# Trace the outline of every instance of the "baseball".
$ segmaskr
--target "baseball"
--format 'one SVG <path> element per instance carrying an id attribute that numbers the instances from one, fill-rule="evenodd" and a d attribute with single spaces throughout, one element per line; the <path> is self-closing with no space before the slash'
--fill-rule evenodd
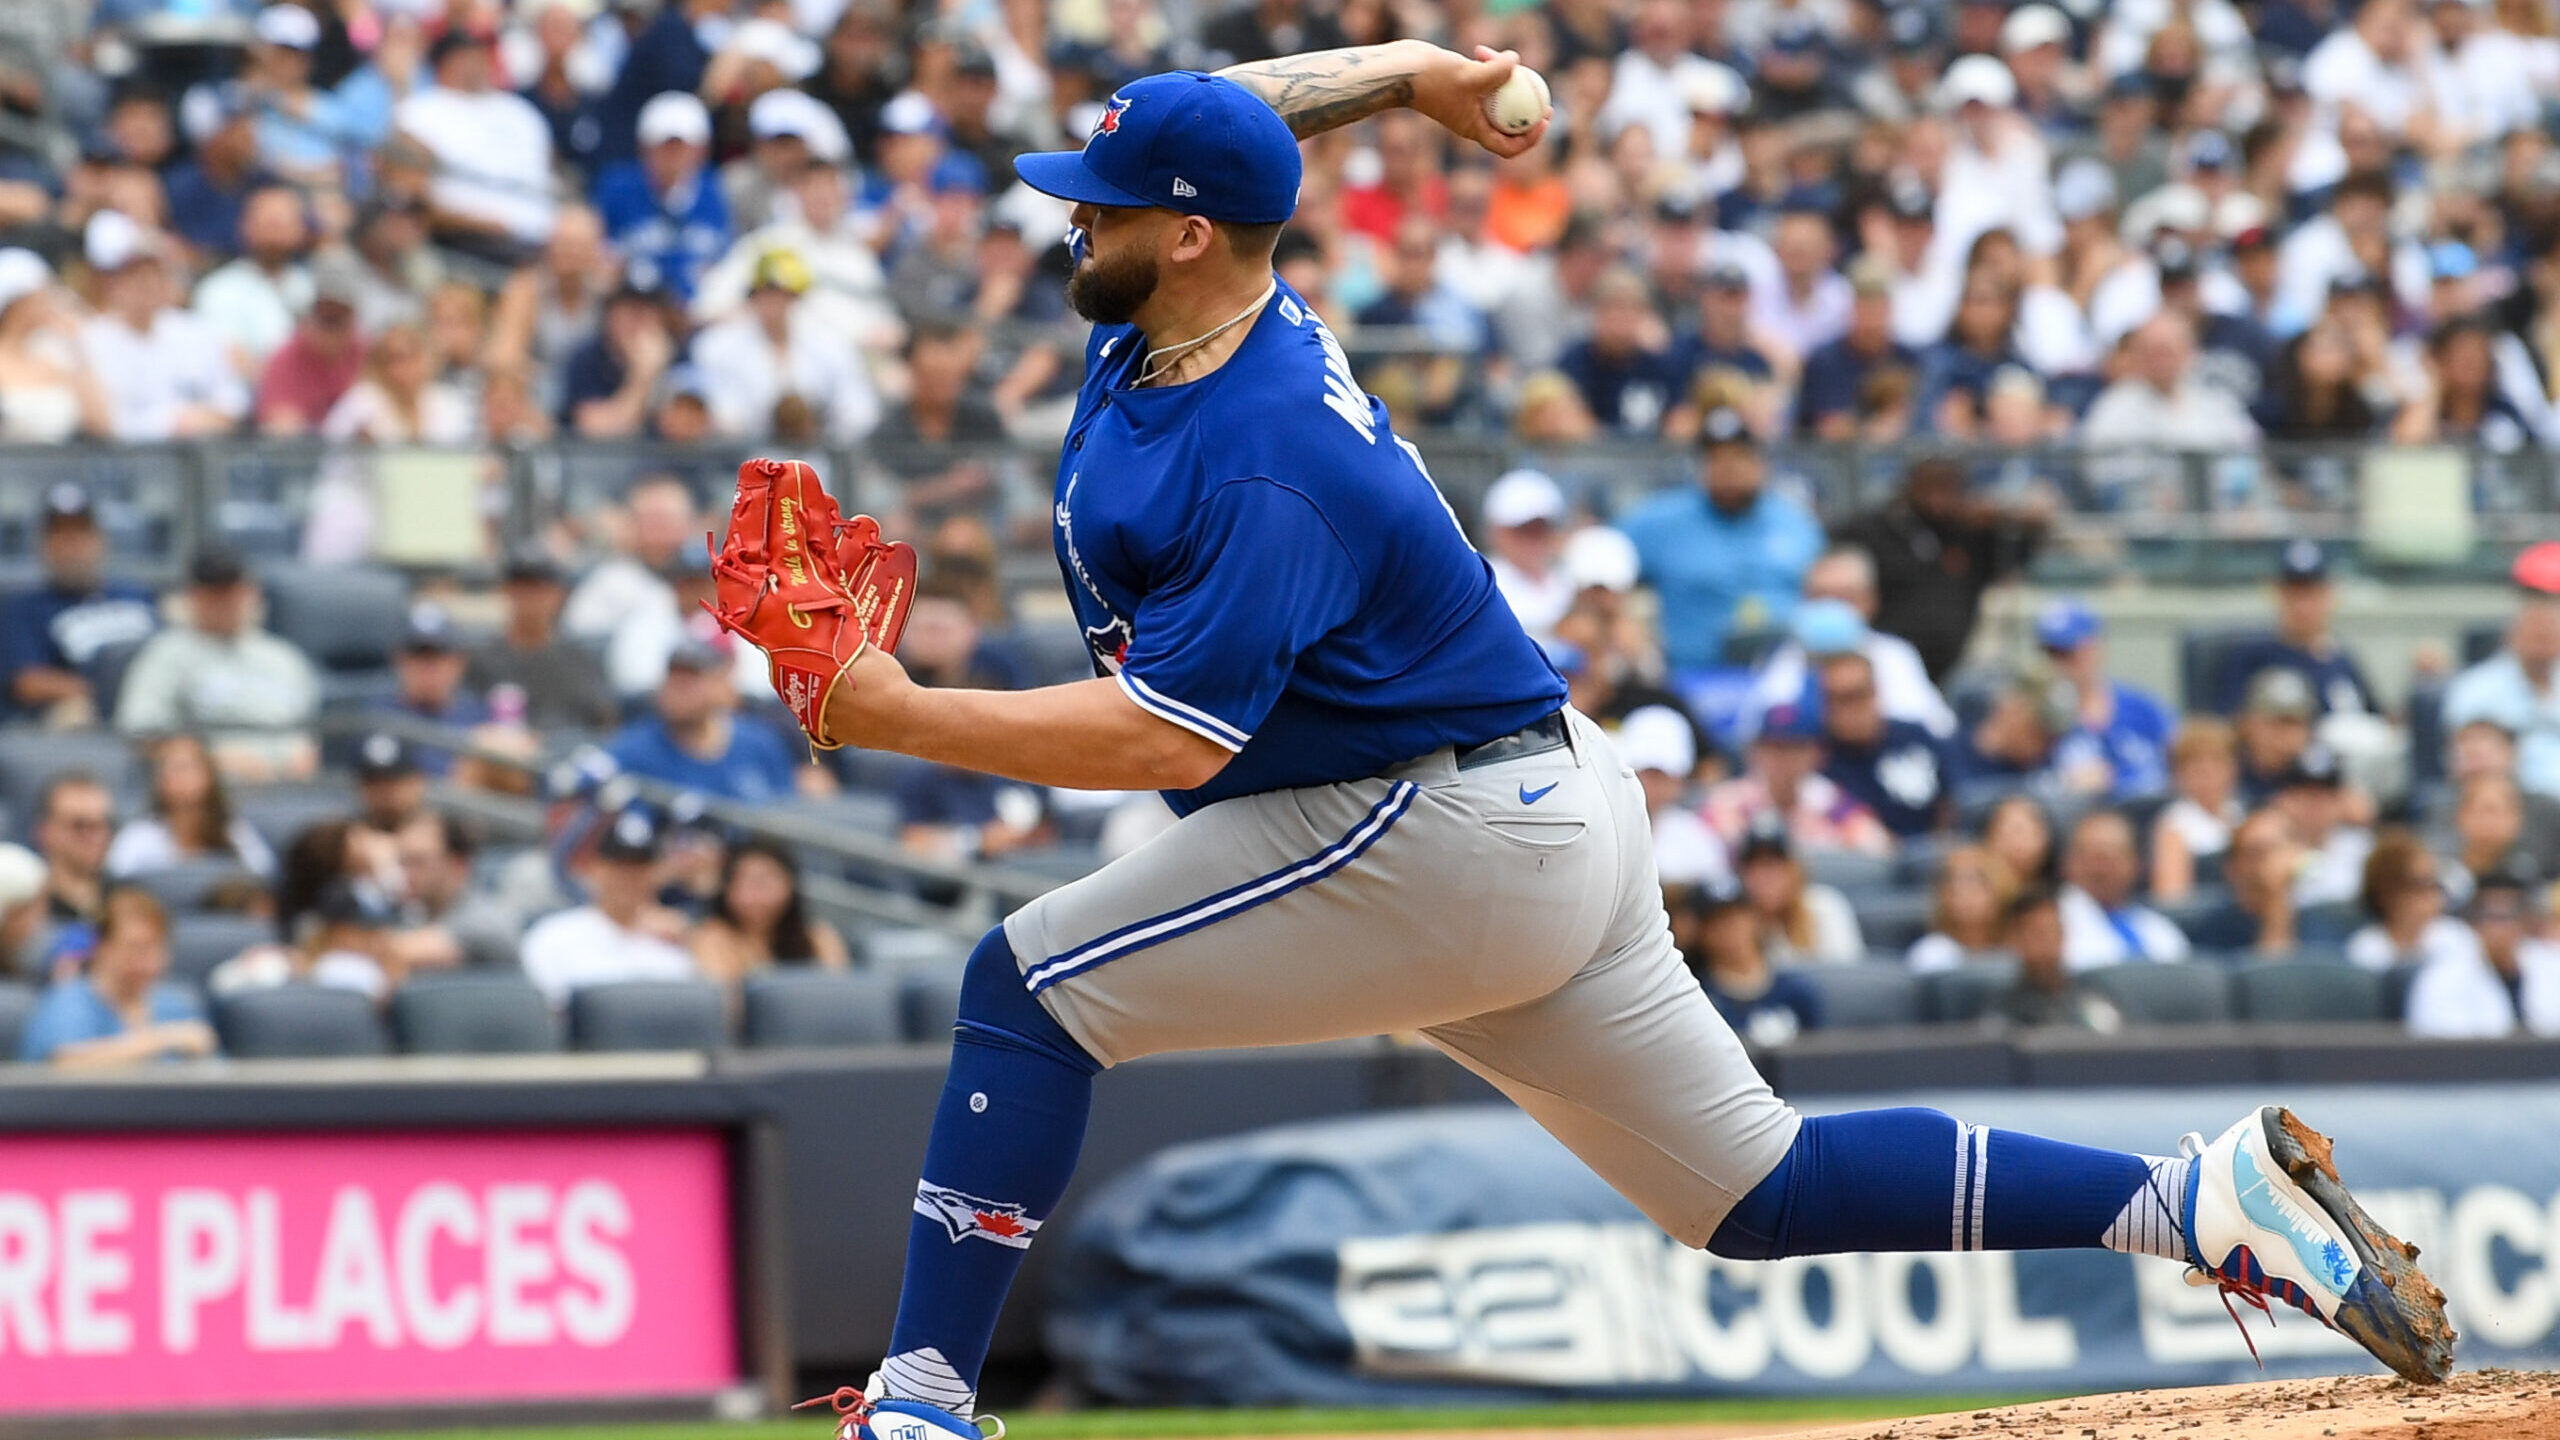
<path id="1" fill-rule="evenodd" d="M 1485 115 L 1497 131 L 1509 135 L 1524 134 L 1543 117 L 1550 103 L 1550 90 L 1538 72 L 1521 64 L 1502 85 L 1485 100 Z"/>

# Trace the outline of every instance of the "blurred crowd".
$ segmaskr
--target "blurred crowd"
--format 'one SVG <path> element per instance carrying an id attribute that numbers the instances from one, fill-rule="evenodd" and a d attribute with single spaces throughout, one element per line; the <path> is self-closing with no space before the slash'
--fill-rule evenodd
<path id="1" fill-rule="evenodd" d="M 435 446 L 562 436 L 876 445 L 929 512 L 1010 483 L 964 442 L 1054 440 L 1082 360 L 1062 299 L 1064 209 L 1013 180 L 1014 154 L 1079 141 L 1116 85 L 1141 74 L 1398 38 L 1511 47 L 1551 79 L 1558 115 L 1547 143 L 1500 163 L 1402 111 L 1317 138 L 1279 268 L 1330 317 L 1407 430 L 1458 428 L 1544 446 L 1612 436 L 1687 440 L 1721 406 L 1763 437 L 2230 448 L 2258 439 L 2446 441 L 2509 450 L 2560 436 L 2560 169 L 2547 101 L 2560 91 L 2560 14 L 2542 0 L 1567 0 L 1255 0 L 1203 7 L 1144 0 L 956 0 L 904 7 L 877 0 L 29 0 L 0 21 L 0 439 L 153 439 L 240 432 Z"/>
<path id="2" fill-rule="evenodd" d="M 2513 566 L 2514 612 L 2494 653 L 2448 677 L 2436 650 L 2397 707 L 2387 707 L 2337 623 L 2331 554 L 2308 539 L 2284 544 L 2267 579 L 2273 605 L 2259 628 L 2233 633 L 2218 613 L 2175 702 L 2117 677 L 2097 610 L 2065 595 L 2035 611 L 2027 645 L 1979 634 L 1986 594 L 2012 577 L 2041 539 L 2043 512 L 1967 493 L 1954 461 L 1921 459 L 1889 502 L 1829 527 L 1771 483 L 1759 440 L 1735 411 L 1703 416 L 1695 480 L 1608 525 L 1578 525 L 1558 484 L 1535 470 L 1505 474 L 1487 495 L 1486 534 L 1497 583 L 1570 680 L 1575 704 L 1612 725 L 1654 808 L 1657 860 L 1695 968 L 1743 1031 L 1767 1040 L 1824 1023 L 1822 994 L 1797 968 L 1876 960 L 1931 974 L 1986 961 L 2020 968 L 2004 1002 L 2014 1019 L 2115 1030 L 2129 1018 L 2083 980 L 2124 964 L 2324 964 L 2386 975 L 2386 988 L 2340 979 L 2425 1035 L 2560 1034 L 2560 922 L 2550 890 L 2560 856 L 2560 543 L 2528 547 Z"/>

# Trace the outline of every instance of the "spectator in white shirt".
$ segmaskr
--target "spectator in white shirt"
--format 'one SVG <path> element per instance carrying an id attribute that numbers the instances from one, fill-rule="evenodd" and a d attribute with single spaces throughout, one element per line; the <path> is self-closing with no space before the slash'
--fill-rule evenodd
<path id="1" fill-rule="evenodd" d="M 2188 959 L 2190 945 L 2184 933 L 2167 917 L 2136 902 L 2134 894 L 2140 871 L 2133 827 L 2121 812 L 2100 808 L 2084 815 L 2072 829 L 2062 868 L 2066 882 L 2059 898 L 2065 933 L 2065 962 L 2073 972 L 2126 962 L 2170 962 Z"/>
<path id="2" fill-rule="evenodd" d="M 693 978 L 697 972 L 691 953 L 681 945 L 682 920 L 655 903 L 662 840 L 658 823 L 645 809 L 625 808 L 607 824 L 582 875 L 590 903 L 545 916 L 525 933 L 520 956 L 526 975 L 558 1007 L 580 988 L 625 981 Z"/>
<path id="3" fill-rule="evenodd" d="M 2017 87 L 2007 67 L 1989 55 L 1967 55 L 1950 66 L 1936 96 L 1938 108 L 1950 117 L 1946 154 L 1939 173 L 1934 242 L 1948 256 L 1964 256 L 1983 233 L 2007 229 L 2029 255 L 2048 256 L 2060 248 L 2063 228 L 2053 198 L 2048 150 L 2031 123 L 2016 111 Z"/>
<path id="4" fill-rule="evenodd" d="M 2351 25 L 2335 30 L 2304 58 L 2302 88 L 2320 107 L 2332 130 L 2340 108 L 2351 106 L 2373 119 L 2388 134 L 2424 150 L 2434 147 L 2440 135 L 2434 104 L 2420 66 L 2419 31 L 2411 0 L 2369 0 L 2356 10 Z"/>
<path id="5" fill-rule="evenodd" d="M 841 444 L 868 436 L 881 420 L 882 407 L 851 337 L 802 304 L 812 280 L 807 266 L 793 251 L 774 250 L 759 257 L 751 275 L 746 307 L 703 331 L 694 341 L 693 360 L 707 391 L 712 416 L 723 435 L 757 440 L 774 433 L 777 406 L 788 397 L 807 404 L 823 434 Z"/>
<path id="6" fill-rule="evenodd" d="M 159 735 L 190 731 L 207 736 L 220 769 L 233 780 L 256 781 L 307 776 L 318 759 L 308 728 L 319 702 L 318 678 L 308 658 L 291 643 L 251 623 L 256 590 L 245 561 L 236 552 L 208 547 L 191 560 L 184 622 L 164 629 L 145 642 L 129 666 L 116 704 L 115 727 L 130 735 Z"/>
<path id="7" fill-rule="evenodd" d="M 2467 925 L 2446 913 L 2446 898 L 2439 864 L 2415 835 L 2395 829 L 2377 838 L 2364 866 L 2359 894 L 2368 922 L 2350 936 L 2344 948 L 2348 960 L 2362 969 L 2378 971 L 2443 963 L 2478 964 L 2479 944 Z"/>
<path id="8" fill-rule="evenodd" d="M 1745 717 L 1756 730 L 1759 716 L 1777 705 L 1804 701 L 1810 679 L 1808 655 L 1855 652 L 1869 659 L 1881 707 L 1887 718 L 1916 723 L 1945 738 L 1957 728 L 1954 713 L 1928 675 L 1925 663 L 1908 640 L 1872 627 L 1880 603 L 1874 559 L 1863 549 L 1845 545 L 1825 552 L 1808 567 L 1802 585 L 1804 600 L 1785 640 L 1763 660 L 1753 683 Z"/>
<path id="9" fill-rule="evenodd" d="M 1778 284 L 1754 288 L 1752 318 L 1755 333 L 1787 351 L 1791 369 L 1818 348 L 1847 332 L 1853 299 L 1850 284 L 1834 267 L 1837 246 L 1830 219 L 1820 208 L 1793 205 L 1780 213 L 1772 243 L 1779 268 Z"/>
<path id="10" fill-rule="evenodd" d="M 257 377 L 268 358 L 289 338 L 296 320 L 313 300 L 313 280 L 301 258 L 309 237 L 302 200 L 292 189 L 278 185 L 253 190 L 244 203 L 240 226 L 241 256 L 207 274 L 197 285 L 192 306 L 195 316 L 226 341 L 235 367 L 244 377 Z"/>
<path id="11" fill-rule="evenodd" d="M 1728 848 L 1687 797 L 1696 762 L 1696 736 L 1688 717 L 1664 705 L 1635 708 L 1621 721 L 1616 738 L 1619 757 L 1635 773 L 1645 793 L 1652 826 L 1654 857 L 1662 885 L 1687 887 L 1733 876 Z"/>
<path id="12" fill-rule="evenodd" d="M 697 321 L 710 322 L 737 312 L 745 303 L 759 262 L 767 254 L 783 250 L 799 256 L 807 268 L 812 284 L 797 308 L 821 320 L 825 329 L 852 338 L 864 351 L 887 354 L 896 351 L 904 333 L 880 260 L 850 208 L 852 178 L 836 165 L 820 162 L 803 167 L 785 192 L 793 205 L 779 207 L 774 221 L 743 236 L 698 278 L 690 312 Z"/>
<path id="13" fill-rule="evenodd" d="M 617 553 L 592 567 L 569 594 L 559 622 L 561 630 L 572 638 L 603 643 L 609 651 L 619 648 L 615 637 L 634 627 L 666 629 L 671 618 L 680 620 L 672 579 L 685 552 L 699 550 L 705 529 L 692 493 L 679 478 L 660 474 L 637 481 L 626 495 L 620 514 L 604 516 L 607 535 Z M 664 672 L 647 668 L 608 675 L 617 693 L 630 698 L 653 690 Z"/>
<path id="14" fill-rule="evenodd" d="M 2123 376 L 2099 394 L 2082 425 L 2082 440 L 2092 448 L 2143 448 L 2209 452 L 2247 448 L 2259 438 L 2256 424 L 2228 389 L 2202 381 L 2194 372 L 2195 336 L 2193 323 L 2181 313 L 2163 310 L 2131 331 L 2120 348 Z"/>
<path id="15" fill-rule="evenodd" d="M 495 85 L 490 41 L 465 24 L 447 26 L 429 53 L 436 84 L 402 100 L 394 111 L 394 126 L 433 155 L 437 171 L 429 190 L 432 229 L 439 242 L 509 260 L 547 239 L 557 213 L 552 188 L 552 140 L 548 123 L 530 102 Z"/>
<path id="16" fill-rule="evenodd" d="M 88 367 L 104 387 L 116 441 L 147 442 L 218 435 L 230 431 L 249 408 L 250 388 L 226 359 L 226 345 L 199 320 L 178 305 L 164 251 L 168 241 L 118 211 L 104 210 L 91 217 L 83 234 L 83 252 L 99 283 L 99 313 L 83 325 L 80 338 Z"/>
<path id="17" fill-rule="evenodd" d="M 2368 827 L 2348 822 L 2349 801 L 2341 759 L 2328 745 L 2314 741 L 2297 754 L 2275 779 L 2269 803 L 2287 819 L 2308 857 L 2292 888 L 2295 903 L 2303 908 L 2355 900 L 2364 891 L 2367 862 L 2376 840 Z"/>
<path id="18" fill-rule="evenodd" d="M 1526 631 L 1543 644 L 1552 640 L 1555 625 L 1571 607 L 1578 590 L 1562 559 L 1568 505 L 1559 487 L 1544 472 L 1518 468 L 1499 477 L 1486 493 L 1481 512 L 1489 561 L 1497 586 Z"/>
<path id="19" fill-rule="evenodd" d="M 1714 63 L 1693 52 L 1691 9 L 1683 0 L 1641 0 L 1632 25 L 1632 46 L 1616 56 L 1605 103 L 1596 118 L 1598 133 L 1611 137 L 1631 126 L 1643 126 L 1651 133 L 1653 154 L 1665 158 L 1687 154 L 1691 135 L 1693 86 L 1719 84 Z"/>
<path id="20" fill-rule="evenodd" d="M 2427 960 L 2411 984 L 2404 1019 L 2412 1034 L 2449 1038 L 2498 1037 L 2523 1028 L 2540 1035 L 2560 1035 L 2560 947 L 2530 934 L 2529 914 L 2548 911 L 2543 889 L 2529 862 L 2518 856 L 2518 863 L 2482 876 L 2467 911 L 2472 944 Z"/>

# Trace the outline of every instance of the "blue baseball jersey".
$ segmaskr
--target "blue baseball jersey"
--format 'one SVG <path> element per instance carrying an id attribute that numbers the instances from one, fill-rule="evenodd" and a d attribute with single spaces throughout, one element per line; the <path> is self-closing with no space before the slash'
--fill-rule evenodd
<path id="1" fill-rule="evenodd" d="M 1197 382 L 1138 388 L 1147 341 L 1134 326 L 1097 326 L 1057 479 L 1053 536 L 1065 583 L 1098 668 L 1143 708 L 1235 753 L 1208 785 L 1164 796 L 1179 814 L 1240 794 L 1365 778 L 1445 745 L 1471 745 L 1506 734 L 1562 707 L 1566 686 L 1496 591 L 1489 564 L 1472 548 L 1411 447 L 1392 433 L 1384 405 L 1358 388 L 1339 342 L 1298 295 L 1282 284 L 1228 362 Z"/>

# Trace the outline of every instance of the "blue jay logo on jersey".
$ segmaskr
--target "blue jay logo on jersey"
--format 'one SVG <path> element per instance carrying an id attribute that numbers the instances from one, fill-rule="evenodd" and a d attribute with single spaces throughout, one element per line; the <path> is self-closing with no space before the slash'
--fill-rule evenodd
<path id="1" fill-rule="evenodd" d="M 1083 625 L 1084 637 L 1096 664 L 1104 673 L 1116 676 L 1121 672 L 1135 634 L 1129 621 L 1115 612 L 1086 567 L 1076 541 L 1073 526 L 1072 502 L 1080 472 L 1071 475 L 1053 511 L 1060 547 L 1076 580 L 1105 618 L 1101 625 Z"/>

